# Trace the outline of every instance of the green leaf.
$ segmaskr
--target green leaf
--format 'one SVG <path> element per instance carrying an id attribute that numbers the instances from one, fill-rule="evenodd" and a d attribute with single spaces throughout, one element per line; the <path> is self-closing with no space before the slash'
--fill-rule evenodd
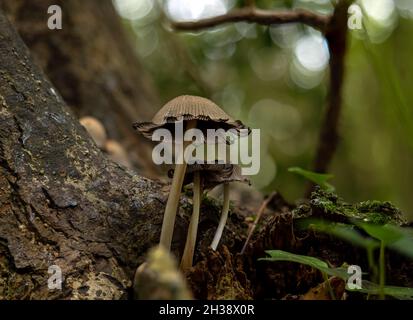
<path id="1" fill-rule="evenodd" d="M 382 241 L 387 245 L 391 244 L 397 241 L 403 239 L 404 235 L 396 226 L 388 224 L 383 225 L 379 225 L 359 222 L 355 223 L 364 230 L 371 236 Z"/>
<path id="2" fill-rule="evenodd" d="M 330 276 L 335 276 L 344 280 L 346 282 L 349 277 L 349 275 L 346 268 L 330 268 L 327 263 L 317 258 L 300 255 L 280 250 L 269 250 L 265 252 L 271 257 L 257 259 L 263 261 L 282 261 L 297 262 L 314 268 Z M 385 295 L 394 297 L 398 299 L 409 300 L 413 300 L 413 288 L 409 288 L 390 286 L 384 286 L 383 290 Z M 379 285 L 370 281 L 362 280 L 362 289 L 351 289 L 346 286 L 346 289 L 350 291 L 356 291 L 374 295 L 378 295 L 381 293 L 381 289 Z"/>
<path id="3" fill-rule="evenodd" d="M 379 240 L 383 240 L 388 248 L 398 252 L 412 259 L 413 259 L 413 229 L 389 224 L 381 225 L 369 224 L 353 219 L 352 221 L 358 226 L 366 231 L 371 236 Z M 321 219 L 305 218 L 298 221 L 298 226 L 302 228 L 307 228 L 312 227 L 317 231 L 326 233 L 355 245 L 366 249 L 367 250 L 374 250 L 379 247 L 379 243 L 375 240 L 370 238 L 364 237 L 354 229 L 354 226 L 342 223 L 327 222 Z"/>
<path id="4" fill-rule="evenodd" d="M 310 171 L 303 169 L 299 167 L 289 167 L 288 171 L 299 175 L 307 179 L 308 180 L 313 182 L 329 192 L 333 192 L 335 190 L 334 186 L 327 182 L 329 180 L 335 177 L 331 174 L 323 174 Z"/>
<path id="5" fill-rule="evenodd" d="M 372 250 L 379 247 L 379 243 L 375 240 L 363 236 L 353 228 L 355 227 L 347 224 L 339 223 L 326 222 L 319 219 L 305 219 L 299 223 L 299 226 L 306 228 L 311 227 L 320 232 L 326 233 L 360 247 L 364 248 L 368 250 Z"/>
<path id="6" fill-rule="evenodd" d="M 405 300 L 413 300 L 413 288 L 404 287 L 390 286 L 384 286 L 383 290 L 385 295 L 391 296 L 398 299 Z M 354 291 L 356 291 L 369 294 L 375 295 L 379 295 L 381 290 L 379 285 L 372 282 L 363 280 L 362 283 L 362 288 L 360 289 L 354 289 Z M 347 290 L 352 291 L 353 291 L 353 290 L 346 287 Z"/>
<path id="7" fill-rule="evenodd" d="M 284 261 L 300 263 L 314 268 L 330 276 L 335 276 L 347 281 L 349 277 L 347 269 L 342 267 L 336 268 L 329 267 L 327 263 L 317 258 L 301 255 L 291 253 L 280 250 L 270 250 L 265 252 L 271 257 L 257 259 L 263 261 Z M 383 291 L 385 295 L 392 296 L 398 299 L 413 300 L 413 288 L 390 286 L 384 286 Z M 356 291 L 368 294 L 377 295 L 381 293 L 381 289 L 379 285 L 363 279 L 361 289 L 350 289 L 346 287 L 347 290 L 352 291 Z"/>
<path id="8" fill-rule="evenodd" d="M 389 248 L 398 252 L 412 259 L 413 259 L 413 229 L 409 228 L 404 228 L 396 226 L 392 226 L 393 229 L 398 230 L 398 231 L 402 236 L 401 238 L 394 242 L 389 244 L 388 246 Z"/>
<path id="9" fill-rule="evenodd" d="M 261 258 L 258 260 L 265 261 L 285 261 L 294 262 L 310 266 L 330 276 L 335 276 L 340 278 L 344 280 L 348 280 L 349 275 L 346 268 L 333 268 L 329 267 L 327 263 L 317 258 L 308 256 L 300 255 L 295 254 L 280 250 L 269 250 L 265 252 L 271 257 Z"/>

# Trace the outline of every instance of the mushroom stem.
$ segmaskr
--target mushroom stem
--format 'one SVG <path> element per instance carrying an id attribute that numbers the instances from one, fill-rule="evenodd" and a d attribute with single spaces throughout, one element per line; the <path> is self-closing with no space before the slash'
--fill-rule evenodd
<path id="1" fill-rule="evenodd" d="M 200 175 L 199 171 L 194 172 L 194 176 L 193 201 L 193 211 L 188 229 L 187 237 L 185 246 L 182 258 L 180 268 L 184 271 L 192 267 L 195 246 L 196 244 L 197 232 L 199 220 L 201 199 L 201 195 L 202 191 L 201 188 Z"/>
<path id="2" fill-rule="evenodd" d="M 223 189 L 224 187 L 224 192 L 223 207 L 221 216 L 218 227 L 212 242 L 211 246 L 214 251 L 217 249 L 219 242 L 222 236 L 223 231 L 227 220 L 229 208 L 229 183 L 225 183 Z"/>
<path id="3" fill-rule="evenodd" d="M 179 203 L 180 195 L 185 175 L 187 164 L 185 161 L 185 148 L 192 142 L 183 142 L 183 152 L 179 153 L 178 156 L 177 163 L 175 167 L 174 174 L 169 195 L 165 209 L 162 226 L 160 240 L 160 245 L 169 251 L 171 246 L 172 239 L 175 220 Z M 195 128 L 196 124 L 196 120 L 192 120 L 187 123 L 186 131 L 187 130 Z"/>

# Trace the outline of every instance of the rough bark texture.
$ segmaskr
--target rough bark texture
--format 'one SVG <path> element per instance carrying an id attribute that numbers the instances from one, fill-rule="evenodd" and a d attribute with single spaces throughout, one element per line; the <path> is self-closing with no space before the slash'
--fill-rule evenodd
<path id="1" fill-rule="evenodd" d="M 146 250 L 158 242 L 163 211 L 168 190 L 161 185 L 136 175 L 110 162 L 95 146 L 53 86 L 31 59 L 28 49 L 0 10 L 0 274 L 0 299 L 91 298 L 126 298 L 130 293 L 134 271 L 141 261 Z M 219 208 L 208 202 L 203 209 L 204 216 L 201 220 L 199 248 L 210 242 L 219 216 Z M 173 248 L 182 251 L 188 222 L 187 211 L 191 211 L 190 203 L 184 196 L 177 220 Z M 63 291 L 47 289 L 48 267 L 56 264 L 62 269 L 64 278 Z M 241 246 L 242 232 L 233 228 L 244 225 L 237 215 L 232 215 L 235 224 L 229 223 L 229 230 L 223 240 L 228 246 Z"/>
<path id="2" fill-rule="evenodd" d="M 118 141 L 125 147 L 134 166 L 142 173 L 152 177 L 157 176 L 157 171 L 149 157 L 147 141 L 136 135 L 131 127 L 131 121 L 148 120 L 160 106 L 150 81 L 135 55 L 133 48 L 122 27 L 121 21 L 109 0 L 72 0 L 68 1 L 58 0 L 2 0 L 3 6 L 10 20 L 16 27 L 19 33 L 33 54 L 35 60 L 45 72 L 77 117 L 89 115 L 98 118 L 104 125 L 110 138 Z M 59 30 L 51 30 L 46 26 L 49 15 L 46 11 L 50 5 L 58 5 L 62 8 L 63 18 L 63 28 Z"/>

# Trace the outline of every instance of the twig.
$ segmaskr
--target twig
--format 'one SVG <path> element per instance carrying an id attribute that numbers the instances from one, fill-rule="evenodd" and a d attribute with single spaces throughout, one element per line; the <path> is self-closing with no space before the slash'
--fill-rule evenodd
<path id="1" fill-rule="evenodd" d="M 274 11 L 255 9 L 253 6 L 243 7 L 244 8 L 235 9 L 223 15 L 196 21 L 180 22 L 171 22 L 172 26 L 175 30 L 186 31 L 195 31 L 214 27 L 220 25 L 233 22 L 242 22 L 257 23 L 263 25 L 283 24 L 287 23 L 300 22 L 313 27 L 323 32 L 325 32 L 330 20 L 330 16 L 322 15 L 301 9 L 284 11 Z"/>
<path id="2" fill-rule="evenodd" d="M 277 192 L 273 192 L 264 200 L 259 209 L 257 213 L 256 218 L 251 227 L 248 234 L 247 238 L 241 251 L 241 255 L 244 254 L 244 253 L 251 238 L 264 211 L 267 207 L 270 202 L 276 197 L 278 193 Z"/>

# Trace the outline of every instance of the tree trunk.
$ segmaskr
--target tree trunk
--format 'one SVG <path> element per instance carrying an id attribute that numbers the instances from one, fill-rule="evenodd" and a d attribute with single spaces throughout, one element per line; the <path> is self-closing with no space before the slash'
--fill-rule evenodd
<path id="1" fill-rule="evenodd" d="M 92 116 L 102 121 L 108 133 L 109 138 L 119 141 L 127 151 L 134 167 L 141 173 L 151 177 L 156 177 L 158 172 L 150 159 L 149 144 L 132 130 L 131 123 L 138 120 L 148 120 L 159 106 L 152 84 L 139 62 L 124 32 L 120 19 L 109 0 L 73 0 L 69 1 L 57 0 L 2 0 L 3 6 L 10 20 L 16 27 L 19 33 L 33 54 L 35 60 L 45 72 L 77 117 Z M 49 17 L 47 10 L 50 5 L 59 5 L 62 9 L 63 21 L 61 30 L 50 30 L 46 24 Z"/>

